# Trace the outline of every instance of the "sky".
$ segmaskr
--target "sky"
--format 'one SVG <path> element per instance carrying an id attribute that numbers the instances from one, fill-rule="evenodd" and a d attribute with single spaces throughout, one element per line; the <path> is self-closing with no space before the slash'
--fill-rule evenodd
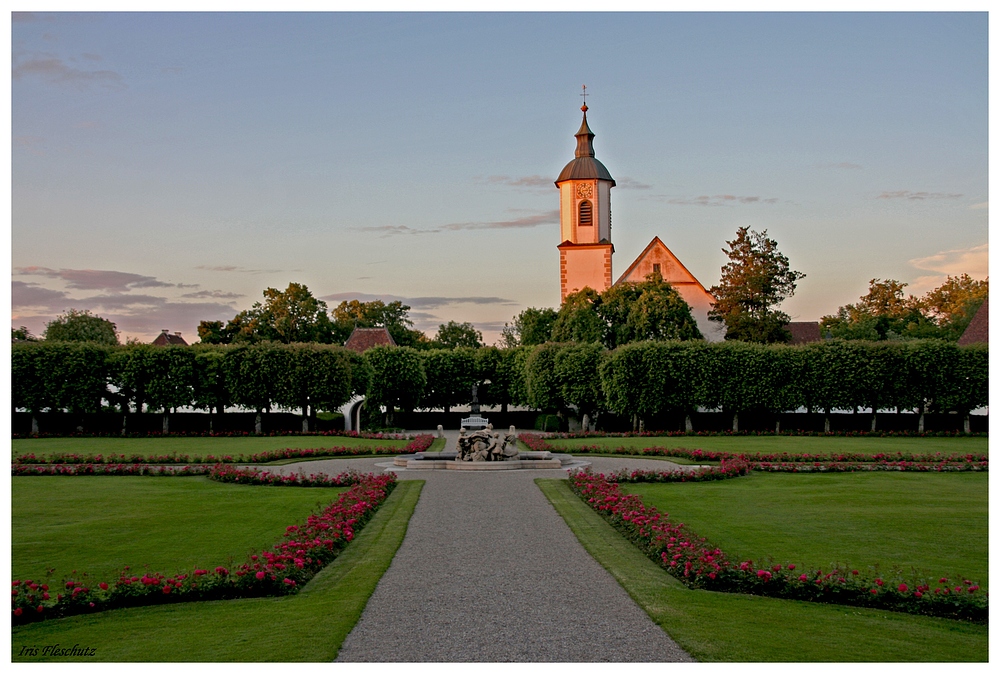
<path id="1" fill-rule="evenodd" d="M 301 282 L 332 308 L 345 299 L 404 301 L 417 328 L 432 334 L 447 320 L 472 322 L 492 344 L 504 325 L 525 308 L 559 306 L 557 174 L 573 157 L 584 83 L 596 154 L 618 182 L 612 193 L 616 278 L 657 235 L 707 288 L 718 283 L 726 245 L 740 227 L 765 230 L 804 278 L 782 307 L 794 320 L 813 321 L 866 294 L 870 278 L 896 278 L 920 296 L 953 274 L 988 275 L 988 20 L 985 12 L 945 13 L 219 13 L 25 13 L 11 17 L 11 323 L 41 335 L 48 321 L 70 309 L 86 309 L 115 322 L 122 336 L 148 341 L 165 328 L 194 342 L 200 320 L 227 320 L 262 299 L 263 289 Z"/>

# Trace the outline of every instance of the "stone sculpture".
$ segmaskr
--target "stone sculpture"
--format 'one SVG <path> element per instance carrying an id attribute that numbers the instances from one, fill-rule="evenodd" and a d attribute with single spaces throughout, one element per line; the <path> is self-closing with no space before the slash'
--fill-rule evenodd
<path id="1" fill-rule="evenodd" d="M 514 434 L 506 434 L 502 440 L 499 433 L 493 432 L 491 424 L 484 430 L 477 431 L 467 434 L 461 432 L 458 440 L 456 461 L 504 461 L 515 460 L 519 457 Z"/>

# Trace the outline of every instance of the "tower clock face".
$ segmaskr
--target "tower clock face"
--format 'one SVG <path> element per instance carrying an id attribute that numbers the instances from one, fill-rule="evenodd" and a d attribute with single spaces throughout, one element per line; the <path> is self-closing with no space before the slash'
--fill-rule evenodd
<path id="1" fill-rule="evenodd" d="M 581 183 L 576 186 L 577 198 L 591 198 L 593 195 L 593 185 L 589 183 Z"/>

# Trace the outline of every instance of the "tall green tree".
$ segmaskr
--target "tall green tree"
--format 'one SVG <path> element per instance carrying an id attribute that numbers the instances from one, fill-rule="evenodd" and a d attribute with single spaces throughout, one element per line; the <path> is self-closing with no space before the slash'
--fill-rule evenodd
<path id="1" fill-rule="evenodd" d="M 419 352 L 426 377 L 426 383 L 421 405 L 427 408 L 441 408 L 448 413 L 452 406 L 466 404 L 472 400 L 472 386 L 480 382 L 478 374 L 476 358 L 476 350 L 469 347 L 459 347 L 451 349 L 435 349 Z"/>
<path id="2" fill-rule="evenodd" d="M 701 333 L 687 303 L 674 288 L 657 273 L 652 273 L 641 283 L 620 283 L 602 292 L 595 309 L 604 322 L 603 342 L 610 350 L 621 344 L 651 340 L 655 341 L 701 339 Z"/>
<path id="3" fill-rule="evenodd" d="M 520 312 L 510 323 L 505 325 L 502 331 L 501 345 L 507 348 L 512 348 L 520 346 L 531 346 L 541 344 L 551 340 L 553 327 L 558 315 L 556 310 L 551 308 L 539 308 L 529 307 Z"/>
<path id="4" fill-rule="evenodd" d="M 71 308 L 68 312 L 47 323 L 46 328 L 43 334 L 45 340 L 52 341 L 92 342 L 108 345 L 115 345 L 119 343 L 115 324 L 108 320 L 92 314 L 87 310 L 79 311 Z"/>
<path id="5" fill-rule="evenodd" d="M 451 349 L 459 347 L 478 348 L 483 346 L 482 333 L 469 322 L 459 323 L 453 320 L 441 325 L 433 341 L 436 347 Z"/>
<path id="6" fill-rule="evenodd" d="M 410 411 L 419 406 L 427 381 L 419 353 L 411 347 L 377 346 L 367 350 L 363 355 L 371 368 L 371 376 L 367 392 L 366 404 L 375 407 L 386 406 L 385 425 L 390 426 L 392 422 L 392 415 L 397 408 Z"/>
<path id="7" fill-rule="evenodd" d="M 604 321 L 598 311 L 598 307 L 601 302 L 601 297 L 598 292 L 588 287 L 566 296 L 560 308 L 552 328 L 551 339 L 556 342 L 570 342 L 601 343 L 604 337 L 605 329 Z"/>
<path id="8" fill-rule="evenodd" d="M 723 322 L 727 328 L 726 340 L 764 343 L 787 342 L 791 337 L 785 327 L 790 321 L 789 316 L 776 308 L 786 299 L 794 294 L 797 282 L 806 276 L 790 268 L 788 258 L 779 252 L 776 241 L 767 237 L 767 231 L 757 232 L 741 226 L 735 239 L 727 242 L 729 249 L 722 249 L 730 260 L 723 268 L 719 284 L 711 288 L 710 292 L 716 299 L 709 314 L 710 320 Z"/>
<path id="9" fill-rule="evenodd" d="M 284 343 L 303 343 L 307 342 L 330 343 L 333 338 L 332 326 L 325 302 L 314 297 L 305 285 L 292 282 L 284 291 L 268 287 L 264 292 L 264 302 L 255 303 L 252 308 L 239 313 L 228 325 L 224 333 L 231 335 L 231 341 L 253 343 L 263 341 L 274 341 Z M 209 333 L 210 327 L 214 333 L 214 325 L 210 323 L 204 326 Z"/>

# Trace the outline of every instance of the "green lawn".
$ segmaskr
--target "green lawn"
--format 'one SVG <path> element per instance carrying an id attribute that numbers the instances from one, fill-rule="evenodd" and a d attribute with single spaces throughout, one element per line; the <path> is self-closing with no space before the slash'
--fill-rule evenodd
<path id="1" fill-rule="evenodd" d="M 58 453 L 90 455 L 97 454 L 151 455 L 184 454 L 194 457 L 251 454 L 272 450 L 292 448 L 367 447 L 404 447 L 409 440 L 371 439 L 336 436 L 303 436 L 251 437 L 221 437 L 105 438 L 50 438 L 16 439 L 12 441 L 12 456 L 30 453 L 40 456 Z"/>
<path id="2" fill-rule="evenodd" d="M 698 660 L 721 662 L 927 662 L 988 660 L 988 626 L 875 610 L 687 589 L 637 550 L 570 491 L 566 480 L 535 480 L 590 554 L 604 566 L 657 624 Z"/>
<path id="3" fill-rule="evenodd" d="M 55 659 L 20 655 L 24 646 L 60 644 L 96 648 L 96 656 L 84 658 L 58 658 L 59 662 L 82 661 L 141 662 L 145 661 L 254 662 L 321 662 L 334 660 L 344 639 L 356 623 L 379 579 L 388 567 L 405 534 L 408 522 L 418 499 L 423 481 L 402 481 L 363 530 L 335 561 L 320 572 L 299 594 L 285 597 L 190 603 L 119 610 L 31 624 L 11 630 L 12 661 L 35 662 Z M 298 491 L 292 488 L 275 488 L 284 491 Z"/>
<path id="4" fill-rule="evenodd" d="M 776 474 L 754 473 L 747 477 L 717 482 L 621 485 L 625 491 L 641 495 L 645 502 L 718 545 L 734 560 L 773 558 L 776 563 L 794 563 L 801 569 L 825 568 L 838 561 L 861 570 L 876 565 L 886 575 L 895 565 L 908 577 L 966 577 L 988 586 L 988 476 L 984 473 L 912 473 L 878 472 L 841 474 Z"/>
<path id="5" fill-rule="evenodd" d="M 902 452 L 923 453 L 988 453 L 988 437 L 904 438 L 796 436 L 679 436 L 675 437 L 631 437 L 563 439 L 552 439 L 547 441 L 559 451 L 571 452 L 574 447 L 599 445 L 614 448 L 623 446 L 636 448 L 653 447 L 675 447 L 737 453 L 746 452 L 777 452 L 823 454 L 850 452 L 874 454 Z"/>
<path id="6" fill-rule="evenodd" d="M 228 564 L 231 558 L 242 563 L 251 548 L 268 548 L 281 538 L 287 526 L 304 521 L 310 513 L 333 502 L 344 489 L 272 487 L 223 484 L 200 477 L 46 477 L 15 477 L 11 479 L 12 512 L 11 525 L 13 577 L 39 579 L 52 567 L 57 581 L 75 570 L 97 580 L 112 580 L 126 564 L 140 572 L 148 565 L 150 571 L 173 573 Z"/>

